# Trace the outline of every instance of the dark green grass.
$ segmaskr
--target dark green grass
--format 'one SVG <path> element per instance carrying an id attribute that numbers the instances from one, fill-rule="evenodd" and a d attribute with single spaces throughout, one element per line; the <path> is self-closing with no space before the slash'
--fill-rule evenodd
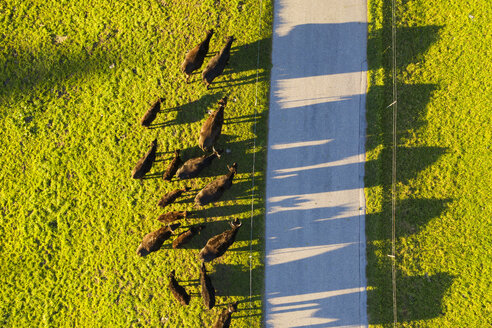
<path id="1" fill-rule="evenodd" d="M 492 320 L 491 271 L 492 255 L 491 251 L 492 201 L 489 193 L 492 182 L 491 129 L 492 113 L 490 105 L 492 99 L 491 78 L 492 71 L 490 38 L 492 6 L 490 2 L 477 0 L 460 2 L 420 1 L 396 1 L 397 13 L 397 78 L 398 96 L 396 245 L 398 327 L 487 327 Z M 391 327 L 393 323 L 393 312 L 391 272 L 391 191 L 392 117 L 392 98 L 391 1 L 385 0 L 369 1 L 369 32 L 368 55 L 370 72 L 367 111 L 368 130 L 366 175 L 368 259 L 368 301 L 370 324 Z"/>
<path id="2" fill-rule="evenodd" d="M 257 2 L 229 1 L 10 1 L 0 3 L 0 156 L 2 163 L 0 174 L 0 286 L 0 327 L 49 327 L 72 326 L 124 327 L 147 326 L 188 327 L 210 326 L 227 302 L 240 301 L 239 312 L 232 317 L 236 327 L 259 326 L 262 316 L 264 176 L 266 137 L 266 119 L 271 39 L 271 1 L 263 1 L 262 30 L 258 29 L 260 7 Z M 189 185 L 193 188 L 184 198 L 165 210 L 191 210 L 193 197 L 207 183 L 225 172 L 233 162 L 238 162 L 238 175 L 233 187 L 216 206 L 207 206 L 182 223 L 182 228 L 207 221 L 207 227 L 186 249 L 172 250 L 168 239 L 162 250 L 141 259 L 134 253 L 144 235 L 160 227 L 155 218 L 164 210 L 157 208 L 157 201 L 166 192 Z M 166 182 L 160 178 L 176 148 L 181 148 L 184 159 L 203 154 L 197 146 L 198 134 L 209 110 L 216 110 L 218 100 L 225 95 L 229 96 L 223 131 L 218 147 L 231 150 L 196 179 Z M 235 35 L 230 64 L 208 91 L 195 73 L 188 85 L 178 68 L 186 51 L 197 44 L 209 28 L 216 29 L 209 48 L 212 55 L 222 47 L 226 36 Z M 243 225 L 230 252 L 207 266 L 217 290 L 217 308 L 205 312 L 199 293 L 199 250 L 210 237 L 225 230 L 233 216 L 242 219 Z M 158 140 L 158 157 L 147 179 L 138 182 L 130 177 L 135 164 L 156 136 Z M 178 305 L 167 288 L 167 275 L 172 270 L 193 296 L 188 308 Z M 140 127 L 139 121 L 151 102 L 164 96 L 163 109 L 150 129 Z M 255 87 L 258 44 L 260 52 L 258 103 L 255 107 Z M 254 151 L 256 155 L 255 185 L 252 189 L 252 168 Z M 254 204 L 253 226 L 251 222 L 251 200 Z M 258 114 L 256 134 L 254 130 L 255 110 Z M 250 293 L 250 262 L 252 285 Z"/>

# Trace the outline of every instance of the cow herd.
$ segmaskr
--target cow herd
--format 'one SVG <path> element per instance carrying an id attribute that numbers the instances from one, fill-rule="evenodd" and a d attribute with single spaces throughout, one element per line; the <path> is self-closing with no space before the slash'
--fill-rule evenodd
<path id="1" fill-rule="evenodd" d="M 198 139 L 198 147 L 204 151 L 205 155 L 183 161 L 180 157 L 180 150 L 176 149 L 172 160 L 168 165 L 162 177 L 165 181 L 191 179 L 197 177 L 203 169 L 211 165 L 214 159 L 221 157 L 222 151 L 213 148 L 220 136 L 224 119 L 224 111 L 227 104 L 227 97 L 223 97 L 218 103 L 218 109 L 211 113 L 202 126 Z M 209 239 L 198 255 L 201 261 L 200 274 L 201 295 L 206 309 L 211 310 L 215 305 L 215 291 L 211 279 L 207 274 L 205 263 L 221 257 L 234 242 L 242 223 L 236 218 L 230 224 L 231 228 Z M 170 211 L 160 215 L 157 220 L 166 225 L 157 230 L 146 234 L 137 249 L 137 255 L 144 257 L 151 253 L 159 250 L 165 241 L 171 238 L 180 226 L 179 221 L 191 215 L 192 211 Z M 238 167 L 237 163 L 233 163 L 226 174 L 217 178 L 205 186 L 198 193 L 194 199 L 194 208 L 217 202 L 232 185 Z M 187 53 L 181 67 L 181 71 L 185 74 L 187 83 L 193 72 L 201 67 L 208 52 L 210 41 L 214 31 L 209 29 L 203 41 Z M 213 80 L 221 74 L 228 63 L 230 55 L 230 51 L 234 38 L 230 36 L 218 54 L 212 57 L 202 73 L 202 79 L 208 89 Z M 157 152 L 157 139 L 154 139 L 146 153 L 138 161 L 132 172 L 132 179 L 143 179 L 151 169 L 155 161 Z M 181 305 L 185 306 L 189 304 L 191 297 L 184 287 L 180 285 L 175 275 L 175 269 L 168 274 L 169 282 L 168 286 L 173 296 Z M 172 249 L 181 248 L 203 229 L 206 225 L 196 225 L 181 233 L 172 241 Z M 145 127 L 149 127 L 156 118 L 160 110 L 163 99 L 158 99 L 142 117 L 140 124 Z M 217 319 L 214 327 L 229 327 L 231 320 L 231 314 L 237 310 L 237 301 L 224 309 Z M 174 202 L 185 193 L 189 191 L 190 187 L 171 191 L 161 197 L 157 205 L 164 208 Z"/>

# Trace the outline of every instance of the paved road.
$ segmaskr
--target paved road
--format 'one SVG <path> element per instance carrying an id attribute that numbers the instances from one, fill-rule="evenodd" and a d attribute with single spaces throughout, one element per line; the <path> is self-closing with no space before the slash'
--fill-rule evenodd
<path id="1" fill-rule="evenodd" d="M 366 302 L 363 172 L 364 157 L 367 25 L 365 0 L 275 0 L 275 7 L 269 123 L 267 178 L 265 321 L 267 327 L 367 327 Z"/>

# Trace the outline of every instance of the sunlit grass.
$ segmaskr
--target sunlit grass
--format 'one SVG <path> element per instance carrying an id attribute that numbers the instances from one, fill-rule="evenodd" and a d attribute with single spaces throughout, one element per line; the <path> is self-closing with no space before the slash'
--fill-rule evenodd
<path id="1" fill-rule="evenodd" d="M 271 1 L 263 1 L 262 28 L 260 32 L 258 1 L 187 1 L 9 1 L 0 3 L 0 117 L 1 121 L 0 154 L 3 166 L 0 175 L 0 258 L 0 325 L 13 327 L 72 326 L 84 327 L 147 326 L 189 327 L 210 326 L 226 303 L 237 300 L 241 303 L 232 321 L 236 327 L 258 326 L 261 321 L 263 266 L 263 169 L 265 164 L 266 122 L 272 12 Z M 158 198 L 170 190 L 191 186 L 192 191 L 165 210 L 192 210 L 192 199 L 199 189 L 219 175 L 225 174 L 233 161 L 238 163 L 237 180 L 219 204 L 196 211 L 195 216 L 182 222 L 182 227 L 207 222 L 207 228 L 185 249 L 173 250 L 169 239 L 161 250 L 140 259 L 134 252 L 145 234 L 160 227 L 156 217 L 165 211 L 157 207 Z M 224 95 L 229 96 L 222 136 L 217 147 L 231 150 L 204 171 L 200 178 L 186 181 L 163 182 L 161 175 L 176 148 L 181 148 L 183 159 L 203 155 L 197 145 L 199 130 L 207 115 Z M 208 91 L 195 73 L 187 85 L 179 67 L 186 51 L 198 43 L 208 28 L 216 29 L 209 48 L 213 54 L 222 47 L 226 36 L 235 35 L 230 64 Z M 207 267 L 217 290 L 217 307 L 205 312 L 199 293 L 199 251 L 208 238 L 229 228 L 227 221 L 237 216 L 244 221 L 236 242 L 224 256 Z M 158 140 L 158 157 L 147 179 L 141 181 L 130 179 L 133 166 L 156 136 Z M 167 275 L 172 270 L 193 296 L 188 307 L 178 305 L 167 288 Z M 162 109 L 151 129 L 140 127 L 139 122 L 149 105 L 159 97 L 163 97 Z M 251 233 L 251 203 L 253 154 L 256 150 L 256 163 L 253 228 Z M 258 103 L 255 107 L 255 89 L 258 43 L 260 48 Z M 254 131 L 254 111 L 258 113 L 256 135 Z M 253 284 L 250 296 L 250 260 Z"/>
<path id="2" fill-rule="evenodd" d="M 492 184 L 491 129 L 491 53 L 490 38 L 492 3 L 487 1 L 396 1 L 397 12 L 398 116 L 396 243 L 398 323 L 403 327 L 484 327 L 492 321 L 491 270 L 491 244 L 492 204 L 489 190 Z M 368 129 L 366 177 L 368 256 L 368 299 L 370 324 L 391 327 L 393 323 L 393 310 L 391 276 L 391 194 L 391 143 L 392 95 L 391 62 L 391 0 L 369 1 L 369 60 Z"/>

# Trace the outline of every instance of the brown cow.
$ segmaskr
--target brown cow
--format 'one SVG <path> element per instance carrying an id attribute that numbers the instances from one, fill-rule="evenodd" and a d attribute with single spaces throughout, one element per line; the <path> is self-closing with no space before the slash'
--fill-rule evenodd
<path id="1" fill-rule="evenodd" d="M 164 99 L 165 98 L 160 98 L 151 105 L 151 106 L 144 115 L 141 120 L 141 125 L 147 127 L 154 121 L 157 115 L 157 114 L 160 110 L 161 104 Z"/>
<path id="2" fill-rule="evenodd" d="M 213 327 L 214 328 L 229 328 L 230 326 L 232 313 L 236 312 L 237 308 L 238 302 L 234 302 L 234 303 L 228 305 L 228 308 L 224 309 L 223 310 L 219 316 L 218 320 L 216 322 Z"/>
<path id="3" fill-rule="evenodd" d="M 189 188 L 191 187 L 186 187 L 183 189 L 177 189 L 167 193 L 161 197 L 161 198 L 158 203 L 159 206 L 164 207 L 172 203 L 185 192 L 191 189 Z"/>
<path id="4" fill-rule="evenodd" d="M 221 75 L 226 65 L 228 64 L 230 56 L 230 51 L 234 37 L 230 35 L 227 39 L 226 45 L 222 48 L 220 52 L 211 59 L 202 73 L 202 79 L 208 89 L 213 80 L 220 75 Z"/>
<path id="5" fill-rule="evenodd" d="M 155 231 L 151 232 L 144 236 L 142 242 L 138 247 L 136 253 L 140 256 L 144 257 L 152 252 L 159 250 L 166 239 L 167 240 L 172 234 L 172 232 L 180 226 L 180 222 L 166 227 L 162 227 Z"/>
<path id="6" fill-rule="evenodd" d="M 210 310 L 214 307 L 215 303 L 215 290 L 213 286 L 210 278 L 207 274 L 206 268 L 204 262 L 202 262 L 200 270 L 200 275 L 201 293 L 204 303 L 205 307 Z"/>
<path id="7" fill-rule="evenodd" d="M 220 136 L 224 120 L 224 110 L 227 103 L 227 97 L 223 97 L 219 102 L 219 108 L 210 115 L 205 122 L 202 127 L 200 132 L 199 141 L 199 146 L 204 152 L 214 145 Z"/>
<path id="8" fill-rule="evenodd" d="M 176 299 L 180 303 L 185 306 L 189 304 L 190 300 L 190 296 L 183 287 L 179 285 L 179 284 L 175 278 L 175 270 L 172 270 L 168 277 L 169 277 L 169 288 Z"/>
<path id="9" fill-rule="evenodd" d="M 173 241 L 172 245 L 173 249 L 181 248 L 184 244 L 188 243 L 192 238 L 202 230 L 205 228 L 205 225 L 200 225 L 202 226 L 192 227 L 188 230 L 178 235 L 178 237 Z"/>
<path id="10" fill-rule="evenodd" d="M 191 50 L 186 53 L 185 59 L 181 65 L 181 70 L 186 76 L 186 82 L 188 82 L 190 75 L 191 77 L 192 72 L 198 69 L 202 66 L 204 59 L 209 49 L 209 43 L 214 31 L 213 29 L 206 31 L 206 36 L 204 40 L 199 44 Z"/>
<path id="11" fill-rule="evenodd" d="M 214 148 L 214 152 L 212 154 L 190 159 L 185 162 L 178 170 L 176 176 L 180 179 L 188 179 L 196 177 L 203 169 L 211 165 L 212 161 L 216 158 L 220 158 L 221 150 L 217 151 Z"/>
<path id="12" fill-rule="evenodd" d="M 234 177 L 237 172 L 237 163 L 233 163 L 232 167 L 228 167 L 229 171 L 226 175 L 220 177 L 208 184 L 198 193 L 194 200 L 196 206 L 203 206 L 210 203 L 218 201 L 226 190 L 232 186 L 232 182 Z"/>
<path id="13" fill-rule="evenodd" d="M 161 215 L 156 219 L 159 220 L 161 222 L 171 223 L 171 222 L 185 218 L 191 213 L 187 211 L 174 211 L 172 212 L 165 213 Z"/>
<path id="14" fill-rule="evenodd" d="M 233 222 L 229 222 L 232 229 L 224 231 L 224 232 L 209 239 L 203 249 L 200 251 L 199 256 L 200 259 L 205 262 L 209 262 L 223 255 L 227 250 L 234 242 L 238 231 L 242 224 L 240 223 L 239 219 L 236 218 Z"/>
<path id="15" fill-rule="evenodd" d="M 149 172 L 156 157 L 157 145 L 157 139 L 154 139 L 152 143 L 151 144 L 151 149 L 141 158 L 140 158 L 132 172 L 132 178 L 137 179 L 142 179 L 145 175 L 145 174 Z"/>
<path id="16" fill-rule="evenodd" d="M 182 162 L 181 158 L 179 157 L 180 149 L 176 149 L 174 153 L 174 157 L 170 164 L 163 175 L 163 179 L 169 181 L 170 181 L 175 174 Z"/>

